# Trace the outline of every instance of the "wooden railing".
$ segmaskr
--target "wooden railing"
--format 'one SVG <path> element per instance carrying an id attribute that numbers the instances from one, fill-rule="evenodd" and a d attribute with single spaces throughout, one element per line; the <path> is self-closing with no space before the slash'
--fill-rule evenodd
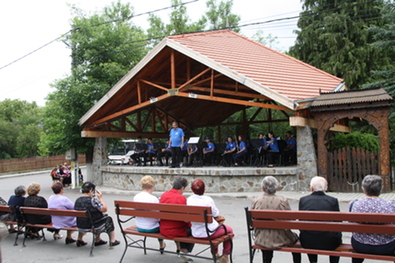
<path id="1" fill-rule="evenodd" d="M 36 157 L 20 159 L 14 159 L 0 160 L 0 173 L 21 172 L 37 170 L 46 169 L 52 169 L 57 165 L 62 164 L 66 162 L 70 165 L 70 160 L 66 160 L 64 155 L 57 156 L 41 157 Z M 79 165 L 87 163 L 86 162 L 85 154 L 79 154 L 78 159 Z"/>

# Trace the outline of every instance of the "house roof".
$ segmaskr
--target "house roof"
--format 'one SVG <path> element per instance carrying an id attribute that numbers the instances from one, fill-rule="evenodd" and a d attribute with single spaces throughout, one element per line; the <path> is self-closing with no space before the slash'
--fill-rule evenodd
<path id="1" fill-rule="evenodd" d="M 337 92 L 322 94 L 314 100 L 310 107 L 316 107 L 337 105 L 346 104 L 351 104 L 371 102 L 381 102 L 392 101 L 392 97 L 382 88 L 378 88 L 374 89 L 358 90 Z"/>
<path id="2" fill-rule="evenodd" d="M 214 62 L 220 67 L 232 70 L 242 77 L 258 84 L 258 91 L 264 93 L 270 90 L 282 95 L 286 98 L 295 101 L 316 97 L 322 92 L 333 92 L 342 84 L 343 80 L 292 57 L 274 50 L 268 47 L 228 30 L 221 30 L 201 33 L 171 36 L 167 37 L 188 50 L 192 50 L 197 55 L 206 57 Z"/>
<path id="3" fill-rule="evenodd" d="M 298 101 L 316 97 L 322 92 L 331 92 L 346 89 L 343 80 L 282 53 L 276 51 L 229 30 L 178 35 L 166 37 L 156 46 L 97 103 L 80 119 L 79 124 L 89 128 L 124 117 L 138 110 L 154 105 L 163 113 L 169 114 L 174 119 L 191 126 L 199 127 L 218 124 L 232 114 L 246 107 L 254 106 L 271 108 L 273 103 L 277 105 L 277 109 L 295 111 L 298 106 Z M 196 94 L 200 100 L 191 99 L 188 94 Z"/>

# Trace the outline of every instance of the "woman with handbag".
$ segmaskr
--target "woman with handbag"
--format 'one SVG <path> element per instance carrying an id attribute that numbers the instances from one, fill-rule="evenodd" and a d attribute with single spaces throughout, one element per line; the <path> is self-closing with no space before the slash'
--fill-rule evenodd
<path id="1" fill-rule="evenodd" d="M 204 182 L 200 179 L 196 179 L 191 185 L 191 189 L 194 194 L 190 196 L 187 200 L 187 205 L 202 206 L 210 206 L 212 209 L 213 222 L 208 224 L 208 229 L 213 233 L 209 236 L 213 239 L 224 235 L 233 233 L 233 229 L 226 225 L 222 225 L 225 220 L 223 216 L 219 216 L 219 211 L 215 204 L 214 200 L 210 197 L 204 195 L 205 190 L 205 186 Z M 205 223 L 191 222 L 192 226 L 191 228 L 192 232 L 192 236 L 196 238 L 208 238 L 205 227 Z M 220 258 L 220 263 L 228 263 L 228 256 L 231 252 L 232 246 L 232 240 L 230 239 L 223 242 L 223 254 L 224 256 Z M 215 253 L 217 253 L 218 248 L 217 247 Z"/>

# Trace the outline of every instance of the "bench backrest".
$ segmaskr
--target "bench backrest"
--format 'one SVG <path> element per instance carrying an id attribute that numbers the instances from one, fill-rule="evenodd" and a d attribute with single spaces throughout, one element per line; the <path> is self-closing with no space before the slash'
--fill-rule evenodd
<path id="1" fill-rule="evenodd" d="M 75 210 L 53 209 L 45 208 L 25 207 L 19 207 L 20 211 L 24 214 L 46 215 L 57 216 L 67 216 L 72 217 L 87 218 L 86 212 L 85 211 Z"/>
<path id="2" fill-rule="evenodd" d="M 252 228 L 283 229 L 292 229 L 307 230 L 324 231 L 347 232 L 371 233 L 382 234 L 388 234 L 395 235 L 395 214 L 375 213 L 334 212 L 318 211 L 305 211 L 261 210 L 252 210 L 245 207 L 248 225 Z"/>
<path id="3" fill-rule="evenodd" d="M 205 223 L 205 222 L 209 223 L 213 222 L 212 216 L 212 212 L 211 207 L 201 206 L 178 205 L 176 204 L 167 204 L 149 203 L 129 201 L 123 201 L 115 200 L 114 202 L 116 209 L 116 214 L 126 216 L 145 217 L 179 221 L 194 222 Z"/>
<path id="4" fill-rule="evenodd" d="M 12 212 L 9 206 L 5 205 L 0 205 L 0 212 L 9 213 L 11 213 Z"/>

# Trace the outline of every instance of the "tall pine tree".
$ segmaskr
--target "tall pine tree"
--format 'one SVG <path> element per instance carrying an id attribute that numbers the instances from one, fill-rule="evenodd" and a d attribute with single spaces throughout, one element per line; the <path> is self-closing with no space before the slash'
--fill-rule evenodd
<path id="1" fill-rule="evenodd" d="M 304 0 L 303 11 L 300 15 L 298 26 L 300 30 L 296 32 L 298 36 L 295 44 L 290 50 L 291 55 L 305 62 L 323 70 L 344 79 L 348 87 L 352 89 L 359 89 L 362 84 L 369 82 L 372 78 L 372 70 L 378 69 L 387 62 L 386 58 L 387 54 L 379 46 L 369 45 L 374 42 L 372 33 L 368 28 L 372 26 L 382 26 L 384 22 L 380 11 L 383 5 L 383 0 L 356 0 L 352 1 L 336 0 Z"/>

